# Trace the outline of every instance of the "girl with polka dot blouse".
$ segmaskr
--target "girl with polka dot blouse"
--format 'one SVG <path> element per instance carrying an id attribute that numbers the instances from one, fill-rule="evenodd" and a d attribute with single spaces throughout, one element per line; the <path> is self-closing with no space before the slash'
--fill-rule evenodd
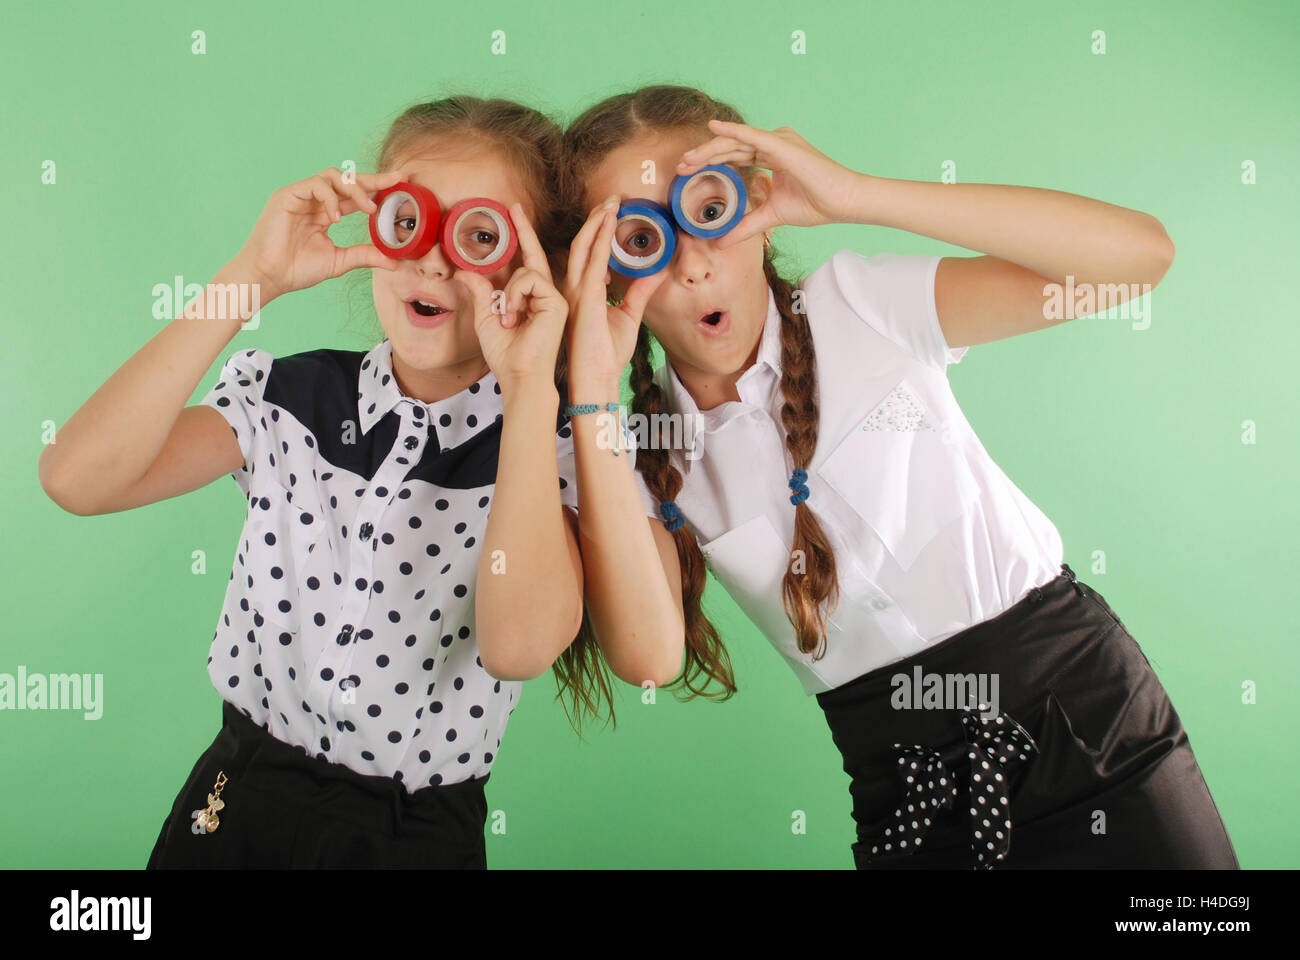
<path id="1" fill-rule="evenodd" d="M 617 216 L 581 254 L 609 266 L 604 289 L 574 308 L 594 311 L 603 297 L 638 324 L 630 355 L 634 412 L 666 425 L 680 419 L 696 426 L 641 446 L 638 479 L 659 507 L 674 547 L 663 569 L 685 598 L 686 646 L 725 664 L 725 653 L 699 604 L 707 568 L 790 665 L 805 692 L 816 695 L 852 783 L 855 864 L 867 867 L 1237 867 L 1234 850 L 1173 706 L 1141 650 L 1105 600 L 1069 570 L 1055 526 L 991 460 L 952 395 L 945 369 L 974 345 L 1049 326 L 1044 286 L 1054 281 L 1158 283 L 1174 253 L 1161 224 L 1145 214 L 1054 191 L 978 184 L 938 185 L 874 177 L 845 169 L 786 126 L 770 132 L 746 126 L 737 111 L 690 87 L 652 86 L 606 99 L 582 113 L 565 132 L 569 219 L 608 196 L 620 205 Z M 832 222 L 875 222 L 988 253 L 969 259 L 839 252 L 797 284 L 775 267 L 770 229 Z M 651 333 L 668 361 L 651 368 Z M 730 670 L 721 670 L 723 692 L 735 692 Z"/>
<path id="2" fill-rule="evenodd" d="M 159 833 L 148 867 L 484 866 L 485 787 L 524 681 L 552 669 L 578 714 L 600 711 L 607 667 L 629 683 L 670 683 L 680 671 L 683 629 L 680 600 L 662 578 L 662 562 L 632 464 L 635 452 L 601 449 L 583 416 L 565 416 L 568 393 L 593 401 L 602 385 L 578 359 L 600 351 L 574 332 L 544 250 L 556 248 L 555 174 L 562 130 L 539 112 L 504 100 L 451 97 L 412 107 L 396 120 L 383 142 L 375 172 L 346 178 L 334 168 L 274 191 L 245 246 L 197 299 L 115 373 L 73 417 L 41 458 L 41 481 L 54 500 L 78 515 L 119 511 L 179 495 L 231 473 L 249 505 L 208 659 L 209 678 L 223 699 L 223 728 L 194 766 Z M 371 268 L 374 306 L 385 337 L 369 351 L 318 349 L 278 358 L 254 346 L 233 351 L 200 405 L 184 403 L 247 319 L 221 299 L 228 284 L 258 284 L 261 304 L 359 268 Z M 635 591 L 613 570 L 584 570 L 583 555 L 611 555 L 616 544 L 623 563 L 658 581 L 658 589 Z M 371 218 L 373 243 L 336 247 L 327 228 L 357 211 Z"/>

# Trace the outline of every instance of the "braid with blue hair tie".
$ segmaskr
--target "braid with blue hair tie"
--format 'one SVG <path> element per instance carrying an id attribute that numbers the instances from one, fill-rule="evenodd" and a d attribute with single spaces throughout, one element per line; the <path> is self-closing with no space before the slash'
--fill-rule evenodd
<path id="1" fill-rule="evenodd" d="M 796 492 L 790 496 L 791 503 L 797 506 L 808 498 L 810 491 L 806 484 L 807 474 L 805 470 L 801 469 L 795 469 L 787 485 Z"/>
<path id="2" fill-rule="evenodd" d="M 669 500 L 660 502 L 659 510 L 665 522 L 667 530 L 673 531 L 682 526 L 684 522 L 683 516 L 674 501 Z"/>

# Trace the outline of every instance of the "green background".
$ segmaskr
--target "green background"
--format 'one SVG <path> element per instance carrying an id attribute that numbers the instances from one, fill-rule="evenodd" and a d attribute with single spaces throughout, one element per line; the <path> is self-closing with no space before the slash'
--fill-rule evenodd
<path id="1" fill-rule="evenodd" d="M 9 226 L 0 236 L 5 355 L 2 487 L 6 508 L 0 671 L 104 673 L 105 716 L 94 723 L 71 711 L 0 711 L 0 865 L 11 867 L 142 867 L 179 787 L 218 729 L 220 700 L 204 668 L 246 503 L 228 477 L 190 495 L 116 515 L 79 519 L 51 502 L 36 481 L 43 421 L 62 422 L 163 324 L 152 317 L 154 283 L 205 282 L 239 249 L 272 189 L 351 158 L 366 170 L 367 148 L 406 104 L 456 91 L 519 99 L 568 119 L 600 97 L 648 82 L 689 82 L 734 105 L 757 127 L 791 126 L 840 163 L 880 176 L 935 181 L 949 159 L 961 180 L 1054 188 L 1149 212 L 1164 223 L 1179 253 L 1152 300 L 1150 329 L 1102 317 L 972 349 L 949 373 L 958 399 L 994 459 L 1060 528 L 1068 562 L 1110 601 L 1142 644 L 1181 715 L 1244 867 L 1298 866 L 1296 545 L 1297 401 L 1291 373 L 1300 339 L 1286 276 L 1296 276 L 1299 14 L 1294 3 L 1092 3 L 1067 10 L 1035 3 L 517 3 L 489 4 L 61 4 L 8 5 L 0 52 L 4 109 L 0 171 Z M 490 811 L 506 811 L 506 835 L 487 834 L 490 867 L 852 867 L 849 783 L 820 711 L 775 652 L 714 583 L 707 599 L 734 657 L 741 693 L 729 703 L 640 703 L 638 689 L 619 689 L 619 729 L 572 734 L 547 675 L 527 683 L 487 789 Z M 320 347 L 369 349 L 378 334 L 360 274 L 278 300 L 221 355 L 253 345 L 280 356 Z M 924 237 L 872 226 L 780 229 L 775 240 L 805 274 L 835 251 L 973 255 Z M 791 31 L 806 31 L 807 55 L 791 54 Z M 490 54 L 492 30 L 506 31 L 506 55 Z M 194 549 L 208 554 L 207 575 L 190 573 Z M 192 30 L 206 31 L 206 55 L 191 54 Z M 807 812 L 807 835 L 791 833 L 793 810 Z M 43 161 L 57 162 L 57 185 L 41 184 Z M 1093 30 L 1106 30 L 1106 55 L 1091 54 Z M 1091 574 L 1093 550 L 1106 551 L 1107 573 Z M 1256 422 L 1257 444 L 1242 444 L 1242 421 Z M 1240 182 L 1244 160 L 1257 164 L 1257 184 Z M 1242 704 L 1244 682 L 1258 684 L 1258 703 Z M 215 363 L 193 400 L 215 383 Z"/>

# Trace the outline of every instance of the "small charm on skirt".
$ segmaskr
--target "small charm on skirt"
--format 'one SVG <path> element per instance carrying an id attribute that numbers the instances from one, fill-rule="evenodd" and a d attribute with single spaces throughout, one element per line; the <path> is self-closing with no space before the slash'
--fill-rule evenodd
<path id="1" fill-rule="evenodd" d="M 224 808 L 225 804 L 219 797 L 227 779 L 223 771 L 219 771 L 213 791 L 207 795 L 208 807 L 194 810 L 191 814 L 192 821 L 191 829 L 194 834 L 201 835 L 214 832 L 220 825 L 218 812 Z"/>

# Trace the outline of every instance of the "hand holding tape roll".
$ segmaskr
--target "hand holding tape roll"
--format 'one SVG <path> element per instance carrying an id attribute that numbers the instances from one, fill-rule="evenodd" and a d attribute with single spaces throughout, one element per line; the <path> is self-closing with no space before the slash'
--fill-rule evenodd
<path id="1" fill-rule="evenodd" d="M 304 289 L 357 268 L 393 269 L 397 266 L 370 242 L 339 246 L 329 234 L 329 229 L 350 214 L 373 209 L 372 195 L 392 185 L 398 177 L 396 173 L 360 174 L 346 181 L 340 169 L 331 167 L 314 175 L 279 187 L 270 195 L 246 241 L 234 259 L 241 275 L 257 285 L 260 304 L 262 308 L 286 293 Z"/>

